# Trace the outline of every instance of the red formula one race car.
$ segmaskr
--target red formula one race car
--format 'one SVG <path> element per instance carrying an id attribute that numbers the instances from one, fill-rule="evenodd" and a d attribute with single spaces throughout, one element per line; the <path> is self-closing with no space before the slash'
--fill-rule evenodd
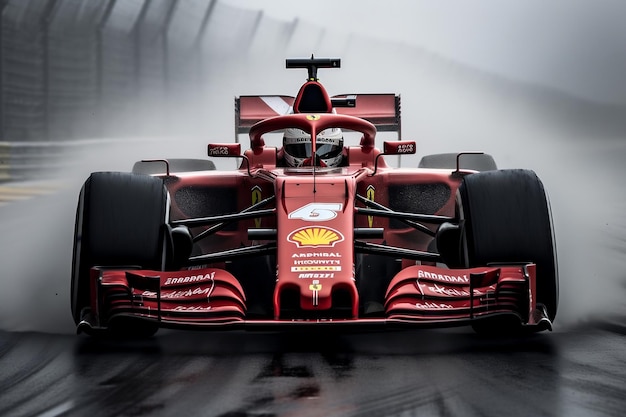
<path id="1" fill-rule="evenodd" d="M 287 68 L 307 68 L 309 77 L 296 96 L 243 96 L 236 99 L 236 134 L 249 133 L 250 148 L 241 153 L 240 143 L 209 143 L 208 157 L 240 159 L 239 169 L 218 171 L 210 160 L 157 160 L 137 162 L 132 172 L 93 172 L 80 192 L 76 219 L 71 298 L 72 313 L 79 332 L 130 335 L 151 335 L 160 327 L 210 329 L 261 329 L 266 330 L 309 329 L 339 330 L 435 327 L 470 325 L 477 331 L 516 332 L 549 330 L 557 311 L 558 289 L 556 257 L 550 209 L 542 183 L 530 170 L 497 170 L 490 155 L 443 154 L 424 157 L 418 168 L 391 168 L 385 159 L 416 153 L 416 142 L 393 140 L 384 142 L 381 150 L 374 145 L 377 131 L 400 132 L 400 98 L 393 94 L 346 95 L 330 97 L 316 76 L 319 68 L 339 68 L 340 59 L 287 59 Z M 348 146 L 343 139 L 354 134 L 357 146 Z M 280 138 L 281 147 L 266 146 L 272 138 Z"/>

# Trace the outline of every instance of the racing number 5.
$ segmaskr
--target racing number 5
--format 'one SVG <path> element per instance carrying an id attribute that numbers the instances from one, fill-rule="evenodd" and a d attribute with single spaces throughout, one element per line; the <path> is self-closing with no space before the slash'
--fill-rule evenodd
<path id="1" fill-rule="evenodd" d="M 328 221 L 333 219 L 337 216 L 337 212 L 341 211 L 342 207 L 342 203 L 310 203 L 290 213 L 288 217 L 290 219 L 299 219 L 307 221 Z"/>

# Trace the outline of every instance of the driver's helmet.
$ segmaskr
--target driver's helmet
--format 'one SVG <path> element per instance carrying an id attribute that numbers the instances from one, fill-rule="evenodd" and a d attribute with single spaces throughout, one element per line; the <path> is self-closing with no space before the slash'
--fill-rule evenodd
<path id="1" fill-rule="evenodd" d="M 300 129 L 294 128 L 289 128 L 284 131 L 283 142 L 284 159 L 287 165 L 291 167 L 296 167 L 316 165 L 330 167 L 336 167 L 340 165 L 342 161 L 343 143 L 343 134 L 340 128 L 330 128 L 318 133 L 316 140 L 316 152 L 315 161 L 312 154 L 312 142 L 309 134 Z"/>

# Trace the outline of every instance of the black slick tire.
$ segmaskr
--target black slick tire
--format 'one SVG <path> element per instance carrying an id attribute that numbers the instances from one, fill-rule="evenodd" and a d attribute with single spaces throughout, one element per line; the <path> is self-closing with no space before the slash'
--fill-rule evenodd
<path id="1" fill-rule="evenodd" d="M 90 306 L 90 294 L 89 271 L 92 266 L 135 266 L 147 269 L 163 270 L 164 266 L 165 252 L 165 231 L 169 213 L 168 206 L 168 195 L 161 178 L 118 172 L 100 172 L 91 174 L 84 184 L 80 192 L 76 216 L 71 283 L 71 305 L 72 315 L 76 324 L 80 322 L 84 309 Z M 155 327 L 148 330 L 147 334 L 156 332 Z"/>
<path id="2" fill-rule="evenodd" d="M 557 258 L 550 206 L 542 183 L 533 171 L 516 169 L 492 171 L 466 175 L 459 188 L 460 207 L 463 226 L 462 240 L 465 262 L 468 267 L 481 266 L 489 263 L 524 262 L 534 262 L 537 266 L 537 303 L 543 305 L 550 320 L 554 320 L 557 312 L 559 288 Z"/>

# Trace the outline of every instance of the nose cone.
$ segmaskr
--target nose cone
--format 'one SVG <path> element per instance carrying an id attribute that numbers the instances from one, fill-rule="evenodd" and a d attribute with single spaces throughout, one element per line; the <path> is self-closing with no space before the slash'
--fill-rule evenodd
<path id="1" fill-rule="evenodd" d="M 340 317 L 336 310 L 340 304 L 343 318 L 358 314 L 358 298 L 354 277 L 354 203 L 349 190 L 354 189 L 345 182 L 354 180 L 350 178 L 331 176 L 319 176 L 314 179 L 310 176 L 299 176 L 282 178 L 282 186 L 277 188 L 282 191 L 281 201 L 277 223 L 279 244 L 277 250 L 278 259 L 275 301 L 276 315 L 281 317 L 282 303 L 288 303 L 291 310 L 300 309 L 301 317 L 311 318 L 314 312 L 317 318 L 327 318 Z M 297 312 L 290 311 L 289 317 L 299 317 Z"/>

